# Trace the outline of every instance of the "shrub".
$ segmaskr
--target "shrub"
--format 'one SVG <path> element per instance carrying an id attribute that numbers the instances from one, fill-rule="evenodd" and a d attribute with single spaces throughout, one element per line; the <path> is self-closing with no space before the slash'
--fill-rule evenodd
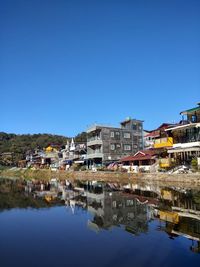
<path id="1" fill-rule="evenodd" d="M 87 169 L 85 165 L 83 166 L 81 166 L 80 169 L 82 171 L 88 170 Z"/>
<path id="2" fill-rule="evenodd" d="M 73 164 L 71 169 L 75 171 L 79 171 L 81 167 L 81 166 L 77 164 Z"/>
<path id="3" fill-rule="evenodd" d="M 197 158 L 193 158 L 191 162 L 191 165 L 193 169 L 197 170 L 198 165 Z"/>

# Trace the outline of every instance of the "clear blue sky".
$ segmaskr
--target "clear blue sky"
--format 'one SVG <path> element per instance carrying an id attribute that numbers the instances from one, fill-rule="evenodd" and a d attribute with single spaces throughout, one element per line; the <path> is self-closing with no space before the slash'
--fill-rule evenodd
<path id="1" fill-rule="evenodd" d="M 194 107 L 200 100 L 200 0 L 188 0 L 80 0 L 2 0 L 0 8 L 0 131 L 19 133 L 53 133 L 71 136 L 85 130 L 87 126 L 95 122 L 116 125 L 127 116 L 144 120 L 144 128 L 153 129 L 163 122 L 171 122 L 180 120 L 179 111 Z"/>

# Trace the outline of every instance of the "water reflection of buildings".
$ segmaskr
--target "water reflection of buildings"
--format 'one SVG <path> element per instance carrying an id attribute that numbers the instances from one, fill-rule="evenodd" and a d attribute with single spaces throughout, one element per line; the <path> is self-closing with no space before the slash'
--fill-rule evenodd
<path id="1" fill-rule="evenodd" d="M 127 231 L 135 235 L 142 233 L 146 233 L 148 230 L 148 222 L 154 218 L 154 214 L 155 210 L 153 208 L 158 201 L 152 198 L 145 197 L 132 194 L 128 193 L 124 190 L 118 191 L 109 190 L 105 185 L 96 185 L 98 186 L 87 187 L 83 194 L 75 197 L 77 207 L 78 206 L 87 207 L 87 210 L 93 215 L 93 219 L 88 222 L 88 227 L 96 231 L 100 231 L 102 229 L 111 229 L 113 226 L 122 227 Z"/>
<path id="2" fill-rule="evenodd" d="M 165 226 L 161 229 L 168 233 L 171 238 L 175 238 L 179 236 L 183 236 L 191 240 L 192 243 L 190 249 L 194 252 L 200 253 L 200 196 L 200 192 L 196 191 L 187 190 L 181 189 L 178 190 L 166 188 L 161 190 L 162 197 L 160 201 L 160 210 L 159 215 L 161 220 L 165 221 Z"/>
<path id="3" fill-rule="evenodd" d="M 108 191 L 103 186 L 98 188 L 96 191 L 94 187 L 84 191 L 84 195 L 80 202 L 80 197 L 77 197 L 77 204 L 80 205 L 85 206 L 89 212 L 93 214 L 93 219 L 88 222 L 88 227 L 96 231 L 100 231 L 102 229 L 111 229 L 113 226 L 118 227 L 122 227 L 127 231 L 135 235 L 148 232 L 148 225 L 151 220 L 158 220 L 161 222 L 159 230 L 166 232 L 173 239 L 179 236 L 185 237 L 191 240 L 191 245 L 190 249 L 195 252 L 200 252 L 200 191 L 188 190 L 181 188 L 160 188 L 159 186 L 143 185 L 126 185 L 123 190 L 117 191 Z"/>
<path id="4" fill-rule="evenodd" d="M 114 227 L 120 227 L 129 232 L 135 235 L 148 232 L 149 228 L 149 222 L 156 219 L 159 223 L 158 229 L 168 234 L 170 238 L 175 239 L 180 236 L 184 237 L 192 241 L 190 248 L 193 252 L 200 252 L 200 190 L 195 190 L 173 187 L 159 187 L 158 185 L 132 184 L 125 185 L 93 183 L 72 184 L 66 185 L 62 183 L 51 184 L 42 190 L 42 184 L 33 184 L 29 182 L 21 181 L 6 180 L 0 179 L 0 210 L 17 207 L 34 207 L 38 208 L 43 207 L 49 207 L 57 205 L 63 205 L 63 200 L 71 209 L 74 214 L 78 205 L 82 209 L 86 209 L 94 216 L 88 223 L 88 227 L 97 231 L 104 229 L 110 229 Z"/>
<path id="5" fill-rule="evenodd" d="M 93 219 L 88 225 L 93 227 L 95 223 L 97 229 L 109 229 L 115 226 L 124 226 L 125 230 L 132 233 L 136 235 L 140 233 L 144 233 L 148 231 L 148 222 L 152 216 L 152 210 L 151 206 L 138 202 L 133 196 L 129 195 L 124 195 L 118 192 L 103 192 L 101 198 L 101 202 L 99 197 L 97 201 L 94 194 L 91 195 L 90 192 L 87 196 L 88 206 L 88 210 L 94 214 Z M 96 210 L 96 203 L 102 204 Z"/>

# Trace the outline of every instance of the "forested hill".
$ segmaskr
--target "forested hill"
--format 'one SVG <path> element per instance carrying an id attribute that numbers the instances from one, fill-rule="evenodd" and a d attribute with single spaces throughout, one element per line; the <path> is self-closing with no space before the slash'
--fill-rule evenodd
<path id="1" fill-rule="evenodd" d="M 34 135 L 26 134 L 20 135 L 4 133 L 5 132 L 0 132 L 0 155 L 3 153 L 12 152 L 13 156 L 14 164 L 19 160 L 24 158 L 25 154 L 28 150 L 32 151 L 38 148 L 42 149 L 46 147 L 50 144 L 58 144 L 62 146 L 66 145 L 67 141 L 69 138 L 62 136 L 58 135 L 44 134 L 32 134 Z M 6 163 L 4 162 L 0 162 L 0 164 Z"/>
<path id="2" fill-rule="evenodd" d="M 25 158 L 25 155 L 27 151 L 33 151 L 37 148 L 42 149 L 47 147 L 48 145 L 53 144 L 57 144 L 61 146 L 65 146 L 70 138 L 64 136 L 48 134 L 21 134 L 23 135 L 12 134 L 1 132 L 0 133 L 0 165 L 16 165 L 18 161 Z M 86 133 L 82 132 L 75 137 L 75 142 L 86 142 Z M 8 153 L 9 155 L 9 152 L 12 152 L 12 158 L 10 158 L 8 154 L 8 156 L 4 155 L 2 159 L 2 153 Z"/>

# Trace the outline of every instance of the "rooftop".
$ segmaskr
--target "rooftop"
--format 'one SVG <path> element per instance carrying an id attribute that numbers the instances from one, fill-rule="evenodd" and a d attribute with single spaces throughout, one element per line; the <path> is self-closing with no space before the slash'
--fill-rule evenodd
<path id="1" fill-rule="evenodd" d="M 186 115 L 190 113 L 193 113 L 197 111 L 200 111 L 200 102 L 197 103 L 198 106 L 194 108 L 190 109 L 180 112 L 180 115 Z"/>
<path id="2" fill-rule="evenodd" d="M 144 120 L 140 120 L 129 117 L 127 117 L 124 121 L 120 122 L 120 124 L 124 124 L 130 122 L 131 120 L 137 122 L 144 122 Z"/>
<path id="3" fill-rule="evenodd" d="M 95 123 L 89 126 L 88 127 L 86 131 L 87 133 L 94 130 L 98 128 L 109 128 L 116 129 L 120 127 L 116 127 L 108 124 L 103 124 Z"/>
<path id="4" fill-rule="evenodd" d="M 168 128 L 164 130 L 166 131 L 171 131 L 184 129 L 196 127 L 196 128 L 200 127 L 200 123 L 190 123 L 186 124 L 180 124 L 174 127 Z"/>
<path id="5" fill-rule="evenodd" d="M 134 155 L 125 157 L 120 160 L 120 162 L 133 161 L 143 160 L 147 160 L 155 158 L 155 156 L 159 154 L 160 151 L 157 149 L 149 149 L 147 150 L 143 150 L 139 151 L 135 154 Z"/>

